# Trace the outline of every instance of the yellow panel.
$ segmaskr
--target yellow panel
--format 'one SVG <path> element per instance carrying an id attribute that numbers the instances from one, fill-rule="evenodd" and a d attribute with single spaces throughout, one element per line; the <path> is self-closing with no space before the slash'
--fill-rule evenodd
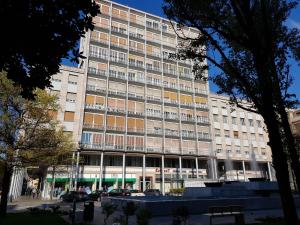
<path id="1" fill-rule="evenodd" d="M 187 97 L 186 95 L 186 102 L 188 103 L 192 103 L 193 101 L 193 100 L 192 96 L 188 95 Z"/>
<path id="2" fill-rule="evenodd" d="M 118 38 L 115 36 L 111 36 L 111 42 L 116 43 L 118 43 Z"/>
<path id="3" fill-rule="evenodd" d="M 86 104 L 94 104 L 95 96 L 87 95 L 86 96 Z"/>
<path id="4" fill-rule="evenodd" d="M 108 40 L 108 34 L 104 33 L 100 33 L 100 39 L 103 40 Z"/>
<path id="5" fill-rule="evenodd" d="M 164 93 L 164 98 L 170 98 L 170 92 L 166 91 Z"/>
<path id="6" fill-rule="evenodd" d="M 117 15 L 118 17 L 119 14 L 119 10 L 115 9 L 114 7 L 112 10 L 112 15 Z"/>
<path id="7" fill-rule="evenodd" d="M 94 115 L 94 123 L 98 125 L 103 125 L 103 115 Z"/>
<path id="8" fill-rule="evenodd" d="M 152 53 L 153 49 L 152 51 L 152 46 L 148 45 L 147 44 L 146 49 L 147 53 Z"/>
<path id="9" fill-rule="evenodd" d="M 177 100 L 177 93 L 171 92 L 170 93 L 170 99 L 175 100 Z"/>
<path id="10" fill-rule="evenodd" d="M 87 113 L 85 113 L 84 116 L 84 123 L 87 123 L 92 124 L 93 122 L 93 114 Z"/>
<path id="11" fill-rule="evenodd" d="M 200 103 L 204 104 L 207 103 L 207 99 L 202 97 L 195 97 L 195 101 L 196 103 Z"/>
<path id="12" fill-rule="evenodd" d="M 107 126 L 114 126 L 115 124 L 115 116 L 109 116 L 111 115 L 107 116 Z"/>
<path id="13" fill-rule="evenodd" d="M 182 95 L 181 93 L 180 98 L 181 103 L 182 102 L 186 102 L 186 95 Z"/>

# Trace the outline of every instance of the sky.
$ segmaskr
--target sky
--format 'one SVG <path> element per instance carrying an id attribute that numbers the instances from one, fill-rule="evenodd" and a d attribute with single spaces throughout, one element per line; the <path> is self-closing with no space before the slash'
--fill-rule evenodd
<path id="1" fill-rule="evenodd" d="M 133 8 L 135 8 L 158 16 L 165 17 L 163 12 L 162 7 L 163 0 L 115 0 L 113 1 Z M 300 101 L 300 67 L 297 62 L 290 62 L 291 66 L 291 74 L 292 74 L 294 78 L 294 82 L 290 89 L 290 92 L 296 94 L 297 97 Z M 287 22 L 288 26 L 298 28 L 300 31 L 300 3 L 293 11 L 290 16 Z M 218 90 L 217 86 L 210 82 L 210 89 L 212 92 L 216 92 Z M 216 73 L 216 69 L 210 66 L 209 70 L 209 74 L 214 75 L 212 74 Z M 65 61 L 63 61 L 63 64 L 70 64 Z"/>

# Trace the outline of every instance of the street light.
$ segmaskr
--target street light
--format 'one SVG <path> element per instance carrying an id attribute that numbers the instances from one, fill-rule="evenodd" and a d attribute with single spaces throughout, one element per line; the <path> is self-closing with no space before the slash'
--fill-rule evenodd
<path id="1" fill-rule="evenodd" d="M 79 163 L 80 153 L 83 149 L 83 144 L 80 142 L 78 142 L 78 147 L 76 152 L 77 152 L 76 167 L 75 183 L 74 187 L 76 192 L 77 188 L 77 187 L 79 175 Z"/>

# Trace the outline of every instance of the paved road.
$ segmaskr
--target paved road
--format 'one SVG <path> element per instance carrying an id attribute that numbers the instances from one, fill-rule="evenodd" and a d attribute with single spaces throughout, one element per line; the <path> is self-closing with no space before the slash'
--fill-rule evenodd
<path id="1" fill-rule="evenodd" d="M 9 203 L 8 212 L 18 212 L 27 211 L 28 208 L 33 207 L 40 207 L 38 208 L 48 207 L 52 205 L 60 205 L 62 210 L 66 210 L 69 211 L 72 207 L 72 203 L 65 203 L 58 200 L 48 201 L 39 200 L 33 199 L 24 198 L 13 202 Z M 255 223 L 257 218 L 270 217 L 282 217 L 282 210 L 264 210 L 262 211 L 245 211 L 245 220 L 247 224 Z M 102 213 L 101 202 L 95 202 L 94 220 L 90 223 L 97 225 L 103 225 L 104 217 Z M 209 225 L 209 217 L 205 215 L 192 215 L 189 219 L 189 225 Z M 155 217 L 150 220 L 150 225 L 172 225 L 172 216 L 165 216 L 163 217 Z M 83 210 L 84 208 L 83 203 L 77 203 L 76 222 L 82 222 L 83 218 Z M 224 218 L 218 218 L 214 219 L 214 224 L 218 224 L 233 223 L 233 218 L 229 217 Z M 112 225 L 116 217 L 118 217 L 122 214 L 120 211 L 116 211 L 111 217 L 108 222 L 109 225 Z M 136 225 L 135 216 L 132 216 L 129 221 L 129 225 Z M 63 218 L 70 222 L 68 215 Z M 298 213 L 300 217 L 300 208 Z"/>

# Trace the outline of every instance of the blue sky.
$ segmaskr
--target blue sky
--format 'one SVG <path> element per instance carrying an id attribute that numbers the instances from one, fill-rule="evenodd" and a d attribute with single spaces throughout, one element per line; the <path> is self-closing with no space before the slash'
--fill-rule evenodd
<path id="1" fill-rule="evenodd" d="M 164 15 L 161 7 L 163 2 L 163 0 L 113 0 L 116 2 L 125 5 L 150 13 L 163 17 L 164 17 Z M 294 83 L 292 87 L 290 88 L 290 92 L 296 94 L 298 99 L 300 99 L 300 76 L 299 69 L 300 69 L 299 65 L 295 62 L 291 62 L 292 65 L 291 72 L 294 78 Z M 298 5 L 298 6 L 292 13 L 288 21 L 287 22 L 289 26 L 296 27 L 300 29 L 300 5 Z M 210 88 L 213 92 L 217 91 L 217 87 L 214 84 L 210 83 Z M 209 74 L 213 74 L 216 71 L 212 66 L 209 70 Z M 64 60 L 63 63 L 67 63 Z"/>

